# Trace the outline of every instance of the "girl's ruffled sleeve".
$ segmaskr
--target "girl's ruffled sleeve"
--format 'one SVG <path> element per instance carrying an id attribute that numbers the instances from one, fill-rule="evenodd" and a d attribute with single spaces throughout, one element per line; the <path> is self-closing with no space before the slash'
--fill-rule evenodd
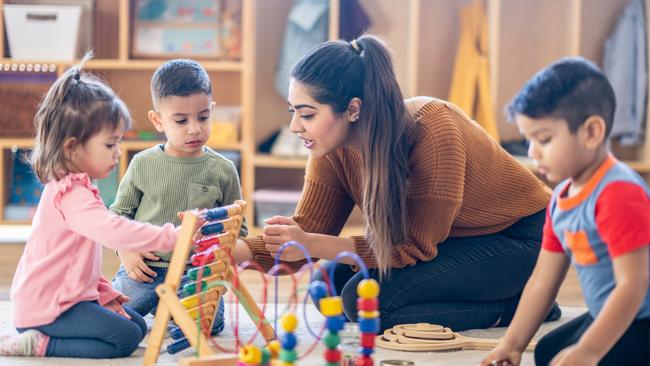
<path id="1" fill-rule="evenodd" d="M 57 190 L 54 200 L 55 207 L 60 211 L 66 224 L 70 230 L 82 236 L 109 248 L 121 250 L 140 251 L 152 251 L 156 250 L 165 251 L 173 249 L 178 235 L 178 230 L 173 224 L 166 224 L 162 226 L 157 226 L 146 223 L 141 223 L 115 214 L 111 214 L 100 197 L 98 189 L 92 184 L 87 174 L 71 174 L 57 182 Z"/>

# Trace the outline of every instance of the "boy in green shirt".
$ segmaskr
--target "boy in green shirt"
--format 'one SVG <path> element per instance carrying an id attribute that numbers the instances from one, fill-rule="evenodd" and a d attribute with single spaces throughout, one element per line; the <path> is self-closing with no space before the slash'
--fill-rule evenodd
<path id="1" fill-rule="evenodd" d="M 211 132 L 211 120 L 210 115 L 215 103 L 212 99 L 211 83 L 208 74 L 195 60 L 177 59 L 162 64 L 152 76 L 151 87 L 154 110 L 149 111 L 148 117 L 158 131 L 165 134 L 167 142 L 142 151 L 134 156 L 123 179 L 120 183 L 115 202 L 110 207 L 112 212 L 140 221 L 159 225 L 170 222 L 180 224 L 177 213 L 188 209 L 209 208 L 231 204 L 242 197 L 237 170 L 232 162 L 205 145 Z M 119 251 L 122 264 L 112 283 L 114 288 L 130 298 L 127 305 L 143 316 L 152 311 L 159 301 L 155 289 L 163 281 L 173 252 L 131 252 Z M 211 334 L 217 334 L 224 328 L 224 305 L 221 299 Z M 239 235 L 244 237 L 248 234 L 245 221 Z"/>

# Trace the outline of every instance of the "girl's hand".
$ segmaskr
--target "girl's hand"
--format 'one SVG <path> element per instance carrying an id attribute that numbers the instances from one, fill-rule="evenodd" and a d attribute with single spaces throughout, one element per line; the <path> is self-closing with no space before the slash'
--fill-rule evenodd
<path id="1" fill-rule="evenodd" d="M 521 353 L 515 349 L 510 347 L 503 343 L 501 343 L 490 352 L 479 365 L 484 366 L 518 366 L 521 361 Z"/>
<path id="2" fill-rule="evenodd" d="M 152 277 L 156 277 L 157 273 L 150 268 L 143 260 L 145 258 L 149 260 L 156 261 L 161 259 L 151 252 L 140 252 L 118 251 L 118 256 L 119 256 L 127 274 L 130 278 L 137 282 L 145 282 L 149 283 L 153 282 Z"/>
<path id="3" fill-rule="evenodd" d="M 599 357 L 592 351 L 584 347 L 580 347 L 579 345 L 573 345 L 566 348 L 556 355 L 551 362 L 551 366 L 596 366 L 599 361 Z"/>
<path id="4" fill-rule="evenodd" d="M 274 257 L 283 244 L 289 241 L 296 241 L 305 247 L 310 252 L 310 238 L 309 234 L 304 232 L 292 218 L 281 216 L 275 216 L 264 221 L 266 225 L 263 229 L 263 239 L 266 243 L 266 248 Z M 284 250 L 281 259 L 287 261 L 297 261 L 305 258 L 304 253 L 299 248 L 293 247 L 289 247 Z"/>
<path id="5" fill-rule="evenodd" d="M 119 296 L 104 305 L 104 307 L 125 317 L 128 319 L 132 319 L 129 315 L 124 309 L 122 305 L 123 304 L 129 301 L 128 297 L 124 295 L 119 295 Z"/>

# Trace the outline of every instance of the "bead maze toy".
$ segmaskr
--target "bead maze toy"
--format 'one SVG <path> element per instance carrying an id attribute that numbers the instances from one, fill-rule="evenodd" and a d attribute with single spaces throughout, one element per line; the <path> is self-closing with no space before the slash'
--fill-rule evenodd
<path id="1" fill-rule="evenodd" d="M 237 279 L 238 273 L 229 255 L 240 228 L 245 201 L 238 201 L 232 205 L 200 212 L 192 211 L 185 212 L 179 237 L 165 282 L 156 289 L 160 299 L 143 364 L 148 366 L 156 362 L 168 322 L 171 316 L 179 327 L 177 333 L 185 337 L 171 343 L 172 348 L 177 344 L 194 346 L 197 357 L 181 359 L 180 366 L 295 366 L 316 347 L 316 342 L 323 341 L 326 348 L 324 356 L 326 366 L 341 365 L 340 338 L 338 334 L 345 322 L 342 300 L 336 293 L 329 280 L 334 274 L 332 269 L 329 274 L 323 273 L 324 281 L 312 281 L 304 300 L 305 306 L 310 295 L 318 304 L 327 321 L 318 335 L 309 326 L 305 310 L 305 325 L 316 341 L 302 355 L 298 355 L 296 349 L 298 338 L 295 333 L 298 323 L 295 313 L 290 310 L 281 317 L 283 333 L 279 340 L 274 340 L 276 332 L 244 286 Z M 230 287 L 268 343 L 262 348 L 250 343 L 240 346 L 238 355 L 228 354 L 218 354 L 211 344 L 223 351 L 213 340 L 208 340 L 217 304 L 226 286 Z M 354 253 L 342 252 L 333 261 L 337 262 L 344 257 L 350 257 L 359 265 L 364 277 L 356 289 L 360 297 L 357 303 L 361 335 L 361 347 L 354 366 L 372 366 L 375 337 L 380 328 L 378 294 L 380 285 L 369 274 L 364 262 Z M 276 256 L 275 266 L 266 274 L 276 277 L 275 308 L 275 329 L 277 329 L 278 309 L 277 277 L 280 270 L 287 271 L 288 267 L 278 261 L 285 249 L 291 246 L 298 247 L 305 255 L 307 263 L 299 272 L 308 267 L 311 278 L 316 267 L 303 245 L 289 241 L 282 246 Z M 194 245 L 195 253 L 191 258 L 192 267 L 183 278 L 187 256 Z M 289 270 L 294 284 L 293 292 L 297 294 L 297 283 L 293 272 Z M 238 268 L 259 267 L 255 264 L 244 263 Z M 178 286 L 187 281 L 181 290 L 181 298 L 177 297 Z M 204 237 L 195 241 L 197 228 Z M 266 280 L 264 280 L 264 300 L 266 303 Z M 240 344 L 235 323 L 235 334 Z"/>
<path id="2" fill-rule="evenodd" d="M 265 339 L 269 341 L 275 338 L 275 333 L 245 286 L 237 280 L 230 252 L 238 237 L 246 202 L 237 200 L 234 204 L 202 211 L 186 211 L 183 215 L 181 229 L 164 283 L 155 288 L 160 300 L 156 311 L 154 324 L 144 357 L 143 365 L 147 366 L 156 363 L 168 322 L 172 317 L 180 329 L 170 333 L 178 335 L 179 339 L 171 345 L 170 353 L 189 345 L 194 346 L 200 356 L 212 355 L 216 352 L 210 347 L 207 339 L 211 329 L 217 307 L 225 289 L 215 283 L 229 282 L 238 299 L 243 305 Z M 184 278 L 187 258 L 193 248 L 195 253 L 191 258 L 192 267 Z M 194 241 L 198 229 L 203 236 L 200 240 Z M 179 289 L 183 277 L 187 283 Z M 177 294 L 180 289 L 181 299 Z M 197 318 L 199 330 L 197 332 Z"/>

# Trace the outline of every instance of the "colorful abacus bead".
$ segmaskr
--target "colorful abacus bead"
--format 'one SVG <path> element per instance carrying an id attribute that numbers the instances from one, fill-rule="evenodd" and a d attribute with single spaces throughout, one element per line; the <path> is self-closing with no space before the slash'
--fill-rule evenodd
<path id="1" fill-rule="evenodd" d="M 281 322 L 282 327 L 286 333 L 281 337 L 280 341 L 282 348 L 279 355 L 280 362 L 281 360 L 284 366 L 294 366 L 297 358 L 297 354 L 295 348 L 297 341 L 296 337 L 294 333 L 297 327 L 297 317 L 293 314 L 287 314 L 282 317 Z"/>
<path id="2" fill-rule="evenodd" d="M 359 297 L 357 301 L 358 318 L 360 334 L 360 343 L 359 354 L 355 362 L 355 366 L 373 366 L 374 362 L 371 356 L 374 352 L 375 338 L 380 329 L 379 308 L 379 303 L 377 297 L 379 293 L 379 285 L 377 281 L 373 279 L 364 279 L 357 285 L 357 293 Z"/>

